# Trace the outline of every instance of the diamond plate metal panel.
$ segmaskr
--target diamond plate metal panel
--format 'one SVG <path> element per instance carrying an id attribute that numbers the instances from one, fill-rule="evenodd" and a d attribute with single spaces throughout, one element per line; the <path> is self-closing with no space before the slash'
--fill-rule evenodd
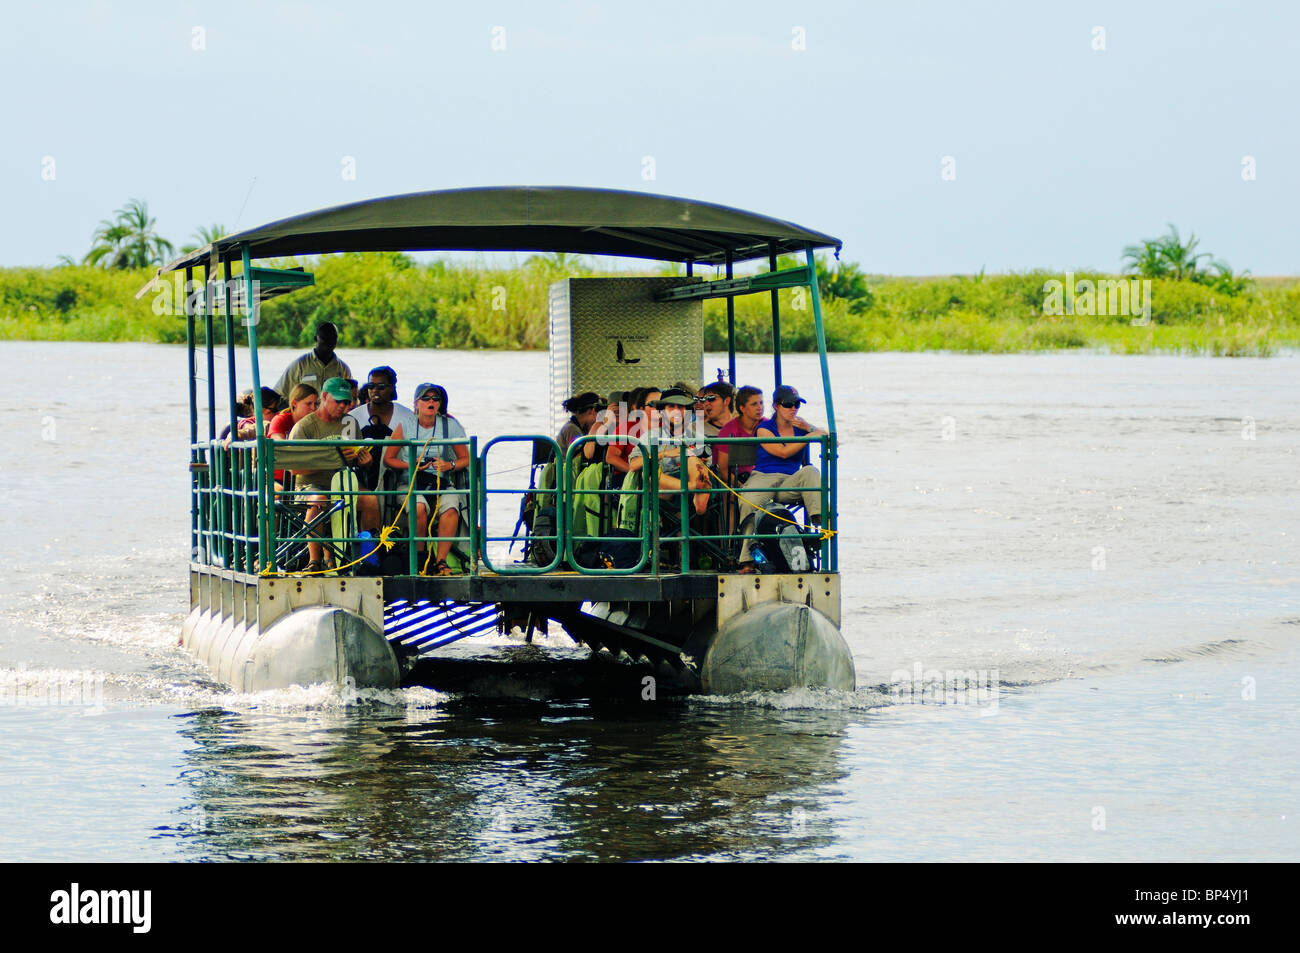
<path id="1" fill-rule="evenodd" d="M 555 283 L 550 288 L 551 334 L 551 398 L 556 432 L 568 418 L 559 404 L 573 394 L 592 390 L 604 396 L 642 386 L 667 387 L 680 379 L 698 386 L 702 381 L 703 335 L 703 306 L 701 301 L 659 302 L 652 299 L 656 292 L 702 279 L 674 277 L 569 278 Z"/>

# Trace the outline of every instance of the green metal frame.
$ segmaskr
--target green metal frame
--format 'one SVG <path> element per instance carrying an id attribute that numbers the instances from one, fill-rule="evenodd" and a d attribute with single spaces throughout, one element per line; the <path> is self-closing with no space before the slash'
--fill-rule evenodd
<path id="1" fill-rule="evenodd" d="M 276 441 L 269 440 L 259 425 L 256 440 L 234 441 L 228 449 L 216 439 L 216 417 L 213 277 L 218 261 L 215 255 L 203 263 L 204 295 L 185 298 L 190 406 L 191 546 L 195 561 L 252 574 L 261 566 L 272 572 L 276 547 L 274 474 Z M 775 538 L 756 534 L 703 535 L 690 533 L 690 489 L 678 490 L 682 532 L 676 536 L 659 534 L 660 495 L 656 480 L 643 478 L 641 490 L 584 490 L 617 497 L 641 492 L 641 558 L 634 568 L 590 568 L 577 565 L 570 515 L 573 493 L 571 466 L 576 449 L 597 437 L 581 436 L 566 450 L 554 490 L 492 489 L 487 486 L 487 452 L 500 442 L 545 441 L 559 451 L 555 441 L 544 435 L 511 435 L 491 438 L 479 454 L 476 436 L 433 443 L 466 444 L 470 448 L 469 487 L 420 493 L 468 493 L 469 533 L 449 539 L 469 544 L 472 575 L 478 573 L 478 558 L 488 573 L 541 575 L 562 569 L 565 561 L 580 575 L 660 574 L 660 547 L 664 543 L 681 543 L 680 573 L 691 573 L 691 542 Z M 781 383 L 778 290 L 803 286 L 810 288 L 829 436 L 781 439 L 786 442 L 819 442 L 821 450 L 821 501 L 825 528 L 834 531 L 837 525 L 838 449 L 824 326 L 812 243 L 805 245 L 806 265 L 777 271 L 774 251 L 767 272 L 735 279 L 729 254 L 726 279 L 685 285 L 656 295 L 659 300 L 692 300 L 725 297 L 728 305 L 729 375 L 735 381 L 734 297 L 741 294 L 771 292 L 774 342 L 773 357 L 777 386 Z M 556 556 L 548 566 L 494 566 L 486 550 L 487 544 L 516 538 L 486 536 L 489 494 L 554 493 L 556 513 Z M 315 283 L 308 271 L 253 267 L 247 243 L 240 246 L 242 292 L 239 302 L 251 357 L 255 421 L 262 421 L 261 382 L 257 342 L 261 299 Z M 224 259 L 224 311 L 232 434 L 235 426 L 234 302 L 231 258 Z M 199 440 L 197 396 L 196 319 L 204 319 L 208 388 L 208 440 Z M 821 543 L 821 571 L 838 571 L 838 539 L 833 533 Z M 625 438 L 641 446 L 646 473 L 658 473 L 659 444 Z M 436 543 L 446 539 L 435 536 L 416 537 L 414 507 L 406 507 L 407 534 L 394 541 Z M 750 443 L 773 442 L 763 438 L 698 438 L 699 443 Z M 404 489 L 344 491 L 344 495 L 405 496 Z M 389 445 L 415 446 L 415 441 L 357 441 L 378 450 Z M 280 446 L 334 445 L 337 441 L 285 441 Z M 417 576 L 415 545 L 411 545 L 408 569 Z M 358 538 L 317 537 L 322 542 L 351 543 Z M 625 537 L 585 537 L 581 540 L 614 541 Z M 186 289 L 193 279 L 193 267 L 186 265 Z M 729 493 L 728 488 L 714 486 L 709 494 Z M 679 447 L 685 473 L 686 444 Z"/>
<path id="2" fill-rule="evenodd" d="M 574 551 L 574 535 L 572 531 L 564 535 L 564 555 L 570 566 L 581 575 L 631 575 L 640 572 L 650 559 L 652 573 L 657 573 L 658 559 L 656 540 L 650 530 L 651 523 L 643 517 L 647 507 L 653 507 L 657 515 L 657 493 L 650 493 L 648 484 L 643 478 L 641 490 L 618 489 L 590 491 L 602 496 L 613 496 L 616 500 L 628 495 L 641 494 L 641 550 L 639 559 L 632 568 L 595 568 L 580 566 Z M 572 510 L 572 464 L 575 452 L 585 443 L 600 441 L 599 437 L 586 435 L 573 440 L 564 457 L 561 504 L 567 512 Z M 655 459 L 653 445 L 648 446 L 636 438 L 624 437 L 620 441 L 640 448 L 653 465 Z M 584 536 L 580 540 L 586 542 L 626 542 L 626 537 Z"/>
<path id="3" fill-rule="evenodd" d="M 665 290 L 655 295 L 655 300 L 662 301 L 702 300 L 722 297 L 733 298 L 738 295 L 771 291 L 809 285 L 808 266 L 799 266 L 792 268 L 758 273 L 754 275 L 734 278 L 729 275 L 724 279 L 689 284 Z"/>
<path id="4" fill-rule="evenodd" d="M 538 442 L 549 443 L 553 450 L 553 460 L 560 456 L 560 447 L 552 437 L 539 434 L 501 436 L 490 439 L 482 448 L 479 465 L 482 476 L 481 510 L 471 505 L 479 515 L 483 534 L 481 558 L 486 570 L 499 574 L 542 574 L 559 569 L 563 563 L 564 550 L 562 544 L 567 513 L 566 508 L 560 505 L 564 489 L 558 482 L 553 489 L 488 489 L 488 454 L 491 448 L 499 443 L 518 442 L 527 442 L 533 445 Z M 488 497 L 493 493 L 508 495 L 552 495 L 555 501 L 556 517 L 556 535 L 543 537 L 554 542 L 556 555 L 545 567 L 522 563 L 511 566 L 497 566 L 492 563 L 488 551 L 488 544 L 494 542 L 516 541 L 516 536 L 498 537 L 487 535 L 488 519 Z"/>

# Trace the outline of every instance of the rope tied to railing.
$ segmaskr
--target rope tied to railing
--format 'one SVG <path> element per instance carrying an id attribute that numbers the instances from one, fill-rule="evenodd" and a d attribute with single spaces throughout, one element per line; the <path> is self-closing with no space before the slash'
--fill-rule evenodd
<path id="1" fill-rule="evenodd" d="M 726 482 L 708 465 L 708 464 L 701 462 L 702 466 L 719 485 L 755 509 L 773 518 L 802 528 L 802 524 L 772 512 L 749 500 Z M 831 539 L 838 531 L 823 527 L 819 527 L 818 541 Z"/>
<path id="2" fill-rule="evenodd" d="M 370 558 L 383 547 L 385 552 L 391 551 L 396 544 L 391 538 L 395 531 L 415 487 L 414 469 L 411 469 L 408 489 L 391 524 L 382 527 L 377 542 L 371 550 L 360 557 L 344 565 L 313 571 L 288 572 L 265 569 L 258 574 L 263 577 L 284 576 L 308 576 L 333 574 L 352 567 Z M 419 450 L 418 458 L 423 460 L 425 451 L 436 435 L 435 429 Z M 420 573 L 424 575 L 428 562 L 427 557 L 425 566 Z M 440 472 L 437 476 L 437 482 L 440 486 Z"/>

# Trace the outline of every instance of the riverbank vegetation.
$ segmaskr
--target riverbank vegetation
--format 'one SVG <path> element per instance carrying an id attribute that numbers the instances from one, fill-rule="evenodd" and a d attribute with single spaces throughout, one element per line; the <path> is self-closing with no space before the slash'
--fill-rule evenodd
<path id="1" fill-rule="evenodd" d="M 1167 352 L 1261 357 L 1300 346 L 1300 278 L 1271 279 L 1222 274 L 1222 268 L 1204 272 L 1205 281 L 1155 273 L 1149 279 L 1150 323 L 1136 313 L 1095 313 L 1103 307 L 1049 307 L 1049 282 L 1065 283 L 1067 275 L 1037 271 L 1013 274 L 908 278 L 864 274 L 855 264 L 820 264 L 828 347 L 833 351 L 942 350 L 997 353 L 1091 348 L 1123 353 Z M 563 255 L 534 255 L 507 267 L 445 261 L 420 263 L 403 254 L 345 254 L 298 262 L 316 274 L 316 285 L 266 303 L 259 333 L 262 344 L 309 347 L 317 321 L 336 322 L 342 347 L 545 348 L 548 288 L 555 279 L 598 275 L 586 259 Z M 185 320 L 174 294 L 134 296 L 153 274 L 153 268 L 114 268 L 67 264 L 56 268 L 0 268 L 0 339 L 184 342 Z M 736 298 L 737 348 L 760 353 L 772 347 L 768 294 Z M 781 291 L 781 326 L 785 351 L 816 350 L 811 307 L 805 291 Z M 705 302 L 705 345 L 712 350 L 726 350 L 725 302 Z M 1075 289 L 1116 277 L 1080 271 L 1070 276 Z M 646 274 L 683 274 L 682 270 L 646 264 Z M 1139 251 L 1136 272 L 1144 275 Z"/>

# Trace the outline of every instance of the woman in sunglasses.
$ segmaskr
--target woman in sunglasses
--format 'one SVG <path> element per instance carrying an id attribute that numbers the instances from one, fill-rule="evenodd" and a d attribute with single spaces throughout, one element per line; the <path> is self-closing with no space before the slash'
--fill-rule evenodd
<path id="1" fill-rule="evenodd" d="M 411 433 L 406 433 L 406 424 L 398 423 L 392 434 L 392 440 L 412 440 L 416 442 L 414 450 L 395 445 L 387 448 L 384 459 L 386 466 L 399 472 L 412 470 L 411 456 L 415 454 L 416 502 L 416 536 L 425 536 L 431 512 L 438 512 L 436 537 L 445 537 L 437 542 L 434 575 L 450 575 L 453 571 L 445 561 L 454 543 L 451 538 L 459 534 L 462 518 L 467 512 L 464 476 L 469 466 L 468 446 L 439 444 L 424 445 L 426 441 L 464 439 L 467 435 L 460 423 L 447 413 L 447 393 L 440 385 L 422 382 L 415 390 L 416 421 Z M 420 492 L 449 489 L 462 491 L 455 493 Z"/>
<path id="2" fill-rule="evenodd" d="M 810 462 L 809 443 L 773 443 L 759 444 L 754 469 L 744 487 L 739 507 L 741 533 L 751 533 L 757 507 L 767 507 L 773 501 L 802 503 L 810 523 L 821 524 L 821 474 Z M 826 435 L 827 431 L 810 427 L 798 415 L 798 407 L 806 402 L 792 386 L 782 385 L 773 394 L 773 414 L 770 418 L 760 421 L 754 435 L 760 438 L 818 436 Z M 740 573 L 755 572 L 750 551 L 750 539 L 744 539 L 740 555 Z"/>

